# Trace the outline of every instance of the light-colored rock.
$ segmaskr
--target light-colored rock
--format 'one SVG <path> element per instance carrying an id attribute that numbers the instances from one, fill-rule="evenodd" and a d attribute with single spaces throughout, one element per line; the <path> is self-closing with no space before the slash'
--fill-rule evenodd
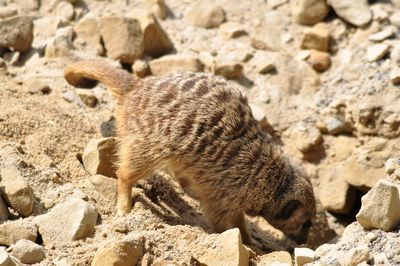
<path id="1" fill-rule="evenodd" d="M 36 11 L 39 9 L 40 5 L 39 0 L 14 0 L 13 2 L 17 4 L 20 9 L 21 9 L 22 13 L 28 13 L 32 11 Z"/>
<path id="2" fill-rule="evenodd" d="M 324 123 L 327 133 L 332 134 L 330 135 L 335 135 L 343 133 L 346 133 L 350 131 L 349 127 L 346 123 L 339 119 L 334 117 L 328 117 Z"/>
<path id="3" fill-rule="evenodd" d="M 96 96 L 94 95 L 93 91 L 85 89 L 76 89 L 76 93 L 84 104 L 89 107 L 95 107 L 98 102 L 98 100 Z"/>
<path id="4" fill-rule="evenodd" d="M 222 7 L 216 4 L 216 2 L 212 2 L 205 0 L 196 0 L 191 6 L 185 15 L 185 19 L 193 24 L 194 26 L 206 28 L 214 28 L 220 26 L 225 20 L 225 13 Z"/>
<path id="5" fill-rule="evenodd" d="M 391 80 L 393 84 L 397 85 L 400 84 L 400 67 L 395 67 L 397 68 L 392 69 L 390 73 L 390 80 Z"/>
<path id="6" fill-rule="evenodd" d="M 174 73 L 181 73 L 189 71 L 194 72 L 201 72 L 203 69 L 203 65 L 197 57 L 189 55 L 167 55 L 160 58 L 150 61 L 149 65 L 151 73 L 156 76 L 161 76 Z"/>
<path id="7" fill-rule="evenodd" d="M 291 266 L 293 265 L 291 256 L 288 252 L 284 251 L 276 251 L 258 257 L 255 265 L 258 266 Z"/>
<path id="8" fill-rule="evenodd" d="M 334 244 L 324 244 L 320 246 L 315 250 L 315 253 L 318 258 L 319 256 L 319 258 L 324 256 L 328 254 L 330 250 L 332 250 L 333 247 L 334 249 Z"/>
<path id="9" fill-rule="evenodd" d="M 71 52 L 74 48 L 70 40 L 65 36 L 60 35 L 53 38 L 48 42 L 46 46 L 45 53 L 46 58 L 50 58 L 65 57 L 69 56 Z"/>
<path id="10" fill-rule="evenodd" d="M 321 21 L 325 18 L 329 11 L 329 7 L 325 0 L 295 0 L 291 1 L 291 5 L 292 15 L 295 22 L 306 25 L 312 25 L 317 23 Z"/>
<path id="11" fill-rule="evenodd" d="M 269 126 L 266 115 L 262 108 L 257 105 L 253 104 L 249 104 L 250 107 L 254 118 L 259 122 L 260 127 L 265 129 L 266 128 Z"/>
<path id="12" fill-rule="evenodd" d="M 356 158 L 351 157 L 343 163 L 343 176 L 347 182 L 351 185 L 355 187 L 364 188 L 370 188 L 384 176 L 385 172 L 384 168 L 376 168 L 368 167 L 359 162 L 358 162 Z"/>
<path id="13" fill-rule="evenodd" d="M 214 74 L 222 76 L 226 78 L 227 79 L 233 79 L 242 76 L 243 72 L 243 66 L 241 63 L 233 61 L 220 61 L 218 62 L 217 62 L 215 67 Z"/>
<path id="14" fill-rule="evenodd" d="M 219 36 L 220 36 L 226 39 L 235 38 L 242 36 L 247 34 L 247 33 L 243 25 L 239 23 L 235 22 L 226 22 L 219 26 L 218 32 Z"/>
<path id="15" fill-rule="evenodd" d="M 212 248 L 205 250 L 203 254 L 196 259 L 203 265 L 214 266 L 226 265 L 235 266 L 247 266 L 249 263 L 249 255 L 247 251 L 244 247 L 242 243 L 241 235 L 239 229 L 235 228 L 226 231 L 221 234 L 217 235 Z"/>
<path id="16" fill-rule="evenodd" d="M 290 129 L 290 137 L 293 142 L 295 146 L 299 151 L 303 153 L 307 153 L 308 152 L 321 143 L 322 139 L 322 135 L 319 129 L 305 125 L 301 123 L 297 125 Z"/>
<path id="17" fill-rule="evenodd" d="M 256 32 L 252 35 L 251 36 L 251 46 L 256 49 L 262 50 L 273 51 L 279 51 L 283 49 L 283 47 L 279 33 L 272 31 L 267 31 L 263 29 L 264 30 L 256 30 Z"/>
<path id="18" fill-rule="evenodd" d="M 98 215 L 96 208 L 91 204 L 79 198 L 72 197 L 66 201 L 55 206 L 46 214 L 36 217 L 39 232 L 42 237 L 45 246 L 54 246 L 65 245 L 66 242 L 69 242 L 87 237 L 93 234 Z"/>
<path id="19" fill-rule="evenodd" d="M 35 94 L 39 93 L 44 94 L 49 94 L 51 91 L 51 89 L 49 85 L 48 86 L 48 82 L 42 79 L 32 79 L 34 80 L 30 80 L 27 85 L 30 87 L 29 91 L 31 94 Z"/>
<path id="20" fill-rule="evenodd" d="M 372 229 L 377 228 L 386 231 L 391 231 L 396 226 L 400 224 L 400 212 L 398 211 L 400 208 L 399 186 L 386 179 L 382 179 L 365 195 L 362 198 L 362 205 L 360 210 L 356 217 L 357 221 L 366 229 Z"/>
<path id="21" fill-rule="evenodd" d="M 295 248 L 294 252 L 295 262 L 297 266 L 301 266 L 314 261 L 316 258 L 315 252 L 312 250 L 308 248 Z"/>
<path id="22" fill-rule="evenodd" d="M 391 23 L 391 25 L 398 27 L 400 27 L 400 11 L 395 11 L 390 17 L 389 19 Z"/>
<path id="23" fill-rule="evenodd" d="M 388 51 L 390 47 L 388 44 L 374 44 L 376 45 L 369 46 L 367 49 L 366 57 L 369 62 L 377 61 L 381 59 L 385 56 Z"/>
<path id="24" fill-rule="evenodd" d="M 397 169 L 400 168 L 400 158 L 390 158 L 392 159 L 388 159 L 385 163 L 385 167 L 386 173 L 390 175 L 391 174 Z"/>
<path id="25" fill-rule="evenodd" d="M 274 59 L 267 55 L 258 55 L 260 56 L 256 56 L 254 66 L 255 64 L 255 69 L 258 73 L 263 74 L 265 74 L 272 71 L 276 69 Z"/>
<path id="26" fill-rule="evenodd" d="M 87 13 L 75 26 L 74 31 L 76 34 L 76 40 L 74 43 L 76 46 L 88 53 L 96 55 L 101 55 L 104 53 L 104 49 L 101 44 L 101 38 L 99 24 L 99 19 L 91 13 Z"/>
<path id="27" fill-rule="evenodd" d="M 371 9 L 373 16 L 373 20 L 382 23 L 386 22 L 389 18 L 389 14 L 385 8 L 383 6 L 379 5 L 373 5 L 372 4 Z"/>
<path id="28" fill-rule="evenodd" d="M 91 139 L 88 143 L 84 151 L 82 156 L 83 164 L 86 170 L 92 175 L 99 174 L 104 175 L 110 177 L 116 177 L 116 171 L 114 163 L 116 162 L 117 142 L 116 138 L 112 138 Z"/>
<path id="29" fill-rule="evenodd" d="M 350 212 L 354 204 L 355 200 L 355 196 L 356 192 L 345 180 L 340 174 L 336 167 L 328 168 L 323 168 L 318 171 L 319 189 L 319 199 L 326 210 L 339 214 L 345 214 Z"/>
<path id="30" fill-rule="evenodd" d="M 327 52 L 328 50 L 329 41 L 330 35 L 329 30 L 325 24 L 319 23 L 312 28 L 306 31 L 303 37 L 301 47 L 303 49 L 314 49 L 320 51 Z"/>
<path id="31" fill-rule="evenodd" d="M 395 31 L 395 29 L 391 27 L 388 27 L 381 31 L 371 35 L 368 39 L 372 41 L 379 42 L 383 41 L 384 40 L 389 38 L 394 35 Z"/>
<path id="32" fill-rule="evenodd" d="M 15 266 L 15 264 L 9 255 L 4 247 L 0 247 L 0 266 Z"/>
<path id="33" fill-rule="evenodd" d="M 0 225 L 0 245 L 5 245 L 9 246 L 17 242 L 18 240 L 25 239 L 35 242 L 37 238 L 37 230 L 36 226 L 26 222 L 22 219 L 10 221 L 4 223 Z"/>
<path id="34" fill-rule="evenodd" d="M 16 51 L 23 53 L 29 51 L 32 45 L 33 39 L 33 21 L 31 17 L 25 16 L 17 16 L 15 17 L 8 18 L 0 21 L 0 48 L 11 48 Z"/>
<path id="35" fill-rule="evenodd" d="M 0 9 L 0 19 L 5 19 L 10 17 L 15 16 L 18 14 L 18 9 L 16 5 L 12 5 L 10 4 L 6 6 L 1 6 Z"/>
<path id="36" fill-rule="evenodd" d="M 165 1 L 166 0 L 147 0 L 148 8 L 159 18 L 163 20 L 168 16 L 169 9 Z"/>
<path id="37" fill-rule="evenodd" d="M 22 239 L 24 240 L 19 240 L 16 244 L 11 247 L 12 248 L 11 255 L 16 258 L 22 263 L 27 264 L 33 264 L 41 262 L 45 257 L 43 247 L 29 240 Z"/>
<path id="38" fill-rule="evenodd" d="M 101 175 L 94 175 L 90 177 L 90 180 L 92 184 L 99 193 L 103 195 L 106 199 L 112 202 L 116 202 L 117 184 L 117 180 L 113 178 L 111 178 Z"/>
<path id="39" fill-rule="evenodd" d="M 91 266 L 116 266 L 114 265 L 135 266 L 139 259 L 143 254 L 143 248 L 142 243 L 138 242 L 117 242 L 105 247 L 99 249 L 96 253 L 92 262 Z"/>
<path id="40" fill-rule="evenodd" d="M 141 10 L 137 9 L 126 16 L 136 19 L 140 22 L 141 27 L 144 37 L 144 52 L 148 55 L 154 57 L 158 57 L 166 54 L 173 49 L 173 44 L 167 34 L 161 26 L 154 15 L 150 14 L 145 10 Z"/>
<path id="41" fill-rule="evenodd" d="M 302 50 L 296 55 L 296 59 L 298 60 L 302 60 L 303 61 L 309 58 L 311 54 L 312 53 L 308 50 Z"/>
<path id="42" fill-rule="evenodd" d="M 331 65 L 331 60 L 329 54 L 325 52 L 321 52 L 316 50 L 312 50 L 311 49 L 310 56 L 307 60 L 307 62 L 311 65 L 313 69 L 317 71 L 322 72 L 328 69 Z"/>
<path id="43" fill-rule="evenodd" d="M 10 206 L 12 208 L 19 214 L 23 216 L 27 216 L 31 214 L 33 210 L 34 197 L 32 189 L 21 175 L 18 169 L 14 166 L 5 166 L 0 169 L 0 178 L 1 176 L 0 184 L 4 189 L 6 199 Z"/>
<path id="44" fill-rule="evenodd" d="M 369 249 L 367 245 L 361 245 L 363 246 L 356 247 L 350 250 L 346 256 L 343 260 L 343 264 L 341 265 L 361 266 L 363 262 L 364 263 L 368 262 L 370 259 Z"/>
<path id="45" fill-rule="evenodd" d="M 139 21 L 135 19 L 115 16 L 108 16 L 100 18 L 100 32 L 107 52 L 107 56 L 113 59 L 118 60 L 123 63 L 133 64 L 135 60 L 142 57 L 144 50 L 144 38 Z"/>
<path id="46" fill-rule="evenodd" d="M 74 15 L 74 8 L 72 4 L 67 1 L 63 1 L 59 2 L 56 8 L 56 13 L 62 20 L 63 21 L 69 21 L 73 19 Z"/>
<path id="47" fill-rule="evenodd" d="M 139 59 L 141 60 L 136 60 L 134 64 L 132 66 L 132 70 L 136 77 L 141 78 L 143 78 L 149 75 L 150 73 L 149 65 L 147 61 L 143 60 Z"/>
<path id="48" fill-rule="evenodd" d="M 332 7 L 338 16 L 350 23 L 356 26 L 363 26 L 367 24 L 371 21 L 372 17 L 372 13 L 370 9 L 369 4 L 367 0 L 354 0 L 350 1 L 344 0 L 329 0 L 328 4 L 329 3 Z"/>
<path id="49" fill-rule="evenodd" d="M 4 57 L 4 61 L 8 62 L 8 64 L 12 65 L 16 65 L 20 62 L 21 53 L 17 51 L 15 52 L 11 52 L 4 54 L 3 59 Z"/>

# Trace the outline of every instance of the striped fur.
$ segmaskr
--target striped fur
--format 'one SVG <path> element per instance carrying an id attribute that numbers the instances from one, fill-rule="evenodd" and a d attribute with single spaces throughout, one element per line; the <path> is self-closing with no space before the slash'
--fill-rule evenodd
<path id="1" fill-rule="evenodd" d="M 306 174 L 286 158 L 279 149 L 270 142 L 270 138 L 262 131 L 252 114 L 246 98 L 222 79 L 206 73 L 189 73 L 131 81 L 131 75 L 101 62 L 79 62 L 68 67 L 65 72 L 66 80 L 75 85 L 79 85 L 79 80 L 93 79 L 112 85 L 114 94 L 120 95 L 116 113 L 118 133 L 120 140 L 118 179 L 118 198 L 117 207 L 120 212 L 129 212 L 132 206 L 131 189 L 139 179 L 146 178 L 159 169 L 169 169 L 182 185 L 187 187 L 195 194 L 216 231 L 220 232 L 233 227 L 239 227 L 245 242 L 250 242 L 251 238 L 247 232 L 243 214 L 261 215 L 273 225 L 287 233 L 299 233 L 303 225 L 315 215 L 315 201 L 312 187 Z M 129 89 L 124 84 L 118 89 L 113 84 L 119 84 L 116 80 L 129 82 Z"/>

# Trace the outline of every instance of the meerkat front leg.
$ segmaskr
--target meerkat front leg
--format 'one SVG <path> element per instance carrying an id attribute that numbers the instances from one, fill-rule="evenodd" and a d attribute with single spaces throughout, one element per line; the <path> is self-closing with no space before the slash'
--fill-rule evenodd
<path id="1" fill-rule="evenodd" d="M 242 242 L 248 244 L 253 244 L 253 239 L 249 233 L 247 227 L 244 215 L 243 213 L 238 213 L 233 219 L 232 223 L 233 227 L 235 227 L 239 228 L 240 232 L 241 232 Z"/>

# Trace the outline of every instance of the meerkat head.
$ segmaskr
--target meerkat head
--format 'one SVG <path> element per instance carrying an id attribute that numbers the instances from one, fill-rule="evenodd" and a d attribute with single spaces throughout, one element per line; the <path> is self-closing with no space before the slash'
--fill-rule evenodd
<path id="1" fill-rule="evenodd" d="M 280 174 L 286 176 L 281 180 L 287 180 L 275 191 L 273 191 L 273 196 L 260 205 L 256 213 L 247 213 L 253 215 L 255 214 L 261 216 L 268 221 L 271 225 L 285 233 L 288 236 L 297 242 L 304 242 L 307 236 L 308 230 L 311 226 L 316 214 L 316 203 L 311 183 L 305 171 L 300 167 L 286 158 L 281 158 L 284 160 L 283 164 L 283 168 Z"/>
<path id="2" fill-rule="evenodd" d="M 305 171 L 293 162 L 285 159 L 287 177 L 287 182 L 285 187 L 282 191 L 278 191 L 275 196 L 276 208 L 271 209 L 269 206 L 263 206 L 262 211 L 262 216 L 272 225 L 283 232 L 290 237 L 297 241 L 301 242 L 305 241 L 308 230 L 311 226 L 316 214 L 316 201 L 311 183 Z"/>

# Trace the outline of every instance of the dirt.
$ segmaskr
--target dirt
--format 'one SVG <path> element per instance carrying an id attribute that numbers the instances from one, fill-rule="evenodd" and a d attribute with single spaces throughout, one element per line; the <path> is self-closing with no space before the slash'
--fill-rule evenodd
<path id="1" fill-rule="evenodd" d="M 387 121 L 391 114 L 399 116 L 400 88 L 390 81 L 390 55 L 377 62 L 367 63 L 364 50 L 369 46 L 368 36 L 389 24 L 388 19 L 383 22 L 375 20 L 363 28 L 353 27 L 337 17 L 332 10 L 324 21 L 330 29 L 332 38 L 330 45 L 331 68 L 322 73 L 317 73 L 305 62 L 294 59 L 300 51 L 301 38 L 308 27 L 293 22 L 289 2 L 285 1 L 275 9 L 263 1 L 216 0 L 225 11 L 227 21 L 240 22 L 248 34 L 239 38 L 226 40 L 217 35 L 218 29 L 206 29 L 193 26 L 183 18 L 192 1 L 166 0 L 170 13 L 166 20 L 158 20 L 174 44 L 174 53 L 198 55 L 202 50 L 216 55 L 217 60 L 227 59 L 232 53 L 243 50 L 255 57 L 245 64 L 243 76 L 230 82 L 241 89 L 251 102 L 261 107 L 267 117 L 270 133 L 289 155 L 301 161 L 312 178 L 317 195 L 321 195 L 318 170 L 340 168 L 353 158 L 360 163 L 361 170 L 366 173 L 373 169 L 384 172 L 384 161 L 400 152 L 400 119 L 391 124 Z M 89 139 L 102 137 L 101 125 L 111 117 L 116 103 L 110 92 L 101 84 L 93 90 L 99 102 L 94 108 L 87 107 L 75 95 L 70 102 L 66 100 L 66 93 L 73 93 L 74 89 L 63 78 L 63 69 L 67 64 L 80 58 L 94 57 L 75 49 L 72 56 L 51 58 L 44 57 L 43 41 L 51 38 L 56 32 L 36 27 L 33 46 L 28 53 L 23 54 L 16 65 L 7 63 L 7 71 L 3 67 L 0 77 L 0 165 L 15 164 L 33 189 L 35 197 L 34 213 L 27 220 L 47 212 L 51 207 L 75 195 L 83 196 L 96 207 L 100 214 L 93 236 L 65 244 L 60 248 L 45 247 L 45 259 L 38 265 L 89 265 L 97 249 L 122 239 L 145 237 L 145 252 L 138 264 L 149 265 L 161 260 L 174 262 L 178 265 L 192 265 L 194 256 L 208 249 L 206 238 L 213 232 L 202 212 L 198 202 L 181 189 L 168 175 L 161 173 L 140 182 L 137 187 L 132 211 L 126 216 L 117 216 L 114 202 L 108 200 L 94 188 L 80 160 L 83 151 Z M 306 245 L 314 248 L 342 234 L 345 227 L 355 220 L 361 197 L 369 187 L 352 185 L 357 199 L 348 213 L 339 215 L 320 210 L 319 227 Z M 352 129 L 339 135 L 322 132 L 323 140 L 305 154 L 296 149 L 291 129 L 301 123 L 306 127 L 317 127 L 318 123 L 331 116 L 341 117 Z M 293 250 L 296 244 L 260 218 L 248 218 L 251 232 L 257 243 L 251 247 L 259 256 L 274 250 Z M 261 51 L 251 47 L 251 38 L 259 30 L 269 33 L 274 40 L 288 38 L 274 51 L 276 71 L 266 75 L 258 74 L 253 67 L 254 61 Z M 144 3 L 139 1 L 105 1 L 88 0 L 75 3 L 75 17 L 63 25 L 76 25 L 80 14 L 90 11 L 99 16 L 112 15 L 122 16 Z M 48 11 L 52 1 L 42 0 L 40 10 L 27 12 L 37 19 L 44 18 L 54 19 L 55 11 Z M 388 1 L 375 1 L 370 5 L 385 10 L 390 14 L 400 9 Z M 353 55 L 350 63 L 342 63 L 343 50 Z M 50 91 L 44 93 L 38 89 L 38 81 L 49 86 Z M 398 31 L 388 42 L 399 46 Z M 383 142 L 378 148 L 370 142 Z M 22 219 L 14 212 L 12 219 Z M 351 175 L 344 170 L 340 175 Z M 393 233 L 396 240 L 398 231 Z M 0 1 L 4 5 L 10 1 Z"/>

